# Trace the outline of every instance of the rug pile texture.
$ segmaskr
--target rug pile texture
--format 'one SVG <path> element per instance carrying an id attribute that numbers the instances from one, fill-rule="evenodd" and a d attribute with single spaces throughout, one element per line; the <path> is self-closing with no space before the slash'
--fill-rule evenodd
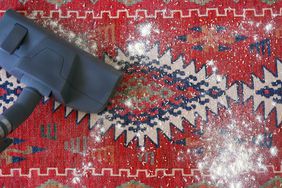
<path id="1" fill-rule="evenodd" d="M 140 188 L 155 187 L 215 188 L 228 187 L 232 188 L 257 187 L 282 187 L 282 135 L 281 131 L 282 119 L 282 2 L 278 0 L 154 0 L 89 0 L 85 1 L 73 0 L 11 0 L 0 2 L 0 15 L 11 8 L 19 12 L 84 50 L 98 57 L 107 63 L 124 72 L 124 76 L 115 94 L 105 110 L 98 114 L 88 114 L 74 110 L 55 101 L 52 97 L 43 99 L 25 123 L 10 135 L 14 143 L 6 150 L 0 154 L 0 187 L 98 187 Z M 11 106 L 25 86 L 0 69 L 0 113 Z"/>

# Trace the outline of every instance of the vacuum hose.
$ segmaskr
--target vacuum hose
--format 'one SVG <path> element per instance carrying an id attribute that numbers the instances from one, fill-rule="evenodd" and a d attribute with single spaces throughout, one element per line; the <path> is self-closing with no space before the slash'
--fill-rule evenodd
<path id="1" fill-rule="evenodd" d="M 0 138 L 4 138 L 5 137 L 10 133 L 17 128 L 27 119 L 41 99 L 41 96 L 39 92 L 38 92 L 34 89 L 30 87 L 25 87 L 27 88 L 24 88 L 20 95 L 14 104 L 0 115 Z"/>

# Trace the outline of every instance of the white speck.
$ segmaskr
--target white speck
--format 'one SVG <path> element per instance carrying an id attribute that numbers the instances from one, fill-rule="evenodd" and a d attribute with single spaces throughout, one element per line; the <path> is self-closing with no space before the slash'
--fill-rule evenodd
<path id="1" fill-rule="evenodd" d="M 259 60 L 263 59 L 261 58 L 263 57 L 258 54 L 256 54 L 256 58 Z"/>
<path id="2" fill-rule="evenodd" d="M 142 37 L 145 37 L 150 36 L 152 28 L 152 25 L 149 23 L 145 24 L 144 24 L 140 26 L 139 30 L 141 34 Z"/>
<path id="3" fill-rule="evenodd" d="M 217 75 L 216 78 L 217 82 L 221 82 L 222 80 L 222 76 L 221 75 Z"/>
<path id="4" fill-rule="evenodd" d="M 257 114 L 256 119 L 260 124 L 262 121 L 262 116 L 258 115 Z"/>
<path id="5" fill-rule="evenodd" d="M 89 168 L 93 166 L 94 165 L 90 162 L 89 161 L 88 166 Z"/>
<path id="6" fill-rule="evenodd" d="M 254 41 L 257 41 L 258 39 L 258 35 L 254 35 L 253 37 Z"/>
<path id="7" fill-rule="evenodd" d="M 278 152 L 278 150 L 276 146 L 272 147 L 270 149 L 270 154 L 273 156 L 277 156 Z"/>
<path id="8" fill-rule="evenodd" d="M 128 51 L 130 56 L 143 55 L 145 52 L 145 44 L 142 42 L 135 42 L 133 43 L 132 43 L 128 45 Z"/>
<path id="9" fill-rule="evenodd" d="M 124 104 L 128 107 L 132 107 L 132 104 L 131 99 L 127 99 L 129 100 L 126 100 Z"/>
<path id="10" fill-rule="evenodd" d="M 267 169 L 265 165 L 263 164 L 263 160 L 264 160 L 262 156 L 259 156 L 257 159 L 257 166 L 259 170 L 267 171 Z"/>
<path id="11" fill-rule="evenodd" d="M 260 133 L 257 137 L 256 142 L 255 142 L 257 145 L 261 143 L 263 139 L 263 135 L 261 134 Z"/>
<path id="12" fill-rule="evenodd" d="M 101 142 L 101 137 L 100 136 L 96 136 L 95 139 L 96 142 Z"/>
<path id="13" fill-rule="evenodd" d="M 207 63 L 207 65 L 212 66 L 214 66 L 214 60 L 208 60 Z"/>
<path id="14" fill-rule="evenodd" d="M 213 66 L 215 67 L 212 67 L 212 71 L 215 72 L 217 71 L 217 67 Z"/>
<path id="15" fill-rule="evenodd" d="M 84 41 L 80 38 L 78 38 L 75 40 L 75 44 L 78 46 Z"/>
<path id="16" fill-rule="evenodd" d="M 76 34 L 72 31 L 69 32 L 69 37 L 71 38 L 75 38 L 76 36 Z"/>
<path id="17" fill-rule="evenodd" d="M 80 183 L 80 178 L 78 177 L 74 177 L 72 180 L 73 185 L 74 184 L 76 184 Z"/>
<path id="18" fill-rule="evenodd" d="M 92 51 L 93 50 L 97 50 L 98 47 L 96 42 L 95 40 L 91 46 Z"/>
<path id="19" fill-rule="evenodd" d="M 262 24 L 259 22 L 257 24 L 256 22 L 256 27 L 258 27 Z"/>
<path id="20" fill-rule="evenodd" d="M 122 126 L 119 122 L 118 125 L 117 123 L 115 127 L 118 129 L 121 129 L 122 127 Z"/>
<path id="21" fill-rule="evenodd" d="M 122 67 L 120 65 L 116 64 L 115 63 L 114 67 L 116 70 L 120 70 Z"/>
<path id="22" fill-rule="evenodd" d="M 229 187 L 232 188 L 242 188 L 243 187 L 241 182 L 232 182 Z"/>
<path id="23" fill-rule="evenodd" d="M 254 23 L 254 21 L 249 21 L 248 23 L 252 26 Z"/>
<path id="24" fill-rule="evenodd" d="M 92 131 L 90 133 L 90 137 L 93 138 L 96 136 L 96 132 Z"/>
<path id="25" fill-rule="evenodd" d="M 50 23 L 49 23 L 52 28 L 56 27 L 58 24 L 58 22 L 56 21 L 52 21 L 54 20 L 50 21 Z"/>
<path id="26" fill-rule="evenodd" d="M 154 29 L 154 32 L 158 34 L 160 33 L 160 30 L 158 29 Z"/>
<path id="27" fill-rule="evenodd" d="M 106 131 L 104 127 L 103 126 L 100 130 L 101 133 L 105 133 L 105 131 Z"/>
<path id="28" fill-rule="evenodd" d="M 273 25 L 270 23 L 268 23 L 265 27 L 265 29 L 267 33 L 273 30 Z"/>
<path id="29" fill-rule="evenodd" d="M 205 165 L 203 162 L 199 162 L 197 166 L 198 168 L 198 169 L 202 171 L 204 169 Z"/>

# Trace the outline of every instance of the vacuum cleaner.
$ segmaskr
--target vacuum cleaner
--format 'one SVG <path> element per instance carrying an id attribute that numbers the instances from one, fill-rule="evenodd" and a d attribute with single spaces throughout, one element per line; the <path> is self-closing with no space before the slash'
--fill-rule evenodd
<path id="1" fill-rule="evenodd" d="M 7 138 L 7 135 L 17 128 L 27 119 L 43 96 L 49 97 L 53 96 L 55 100 L 77 110 L 90 113 L 97 113 L 103 110 L 107 104 L 122 76 L 122 72 L 116 70 L 109 65 L 101 61 L 97 58 L 62 39 L 58 37 L 50 31 L 37 25 L 31 20 L 21 15 L 13 10 L 7 10 L 0 22 L 0 66 L 10 74 L 16 77 L 18 80 L 26 85 L 13 105 L 4 111 L 0 116 L 0 152 L 4 150 L 12 143 L 11 139 Z"/>

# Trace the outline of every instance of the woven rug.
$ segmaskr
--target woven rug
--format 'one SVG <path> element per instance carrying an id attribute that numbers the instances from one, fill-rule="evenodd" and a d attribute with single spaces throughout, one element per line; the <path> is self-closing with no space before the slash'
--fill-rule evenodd
<path id="1" fill-rule="evenodd" d="M 88 114 L 76 111 L 57 102 L 52 98 L 44 98 L 24 124 L 10 135 L 14 143 L 6 150 L 0 154 L 0 187 L 118 187 L 123 188 L 164 187 L 228 187 L 232 188 L 255 187 L 282 187 L 282 135 L 281 131 L 282 109 L 282 2 L 278 0 L 183 0 L 179 1 L 167 0 L 89 0 L 85 1 L 71 0 L 12 0 L 0 2 L 1 15 L 9 8 L 14 9 L 74 44 L 124 72 L 124 78 L 104 112 L 97 114 Z M 0 112 L 11 106 L 24 86 L 2 69 L 0 73 Z"/>

